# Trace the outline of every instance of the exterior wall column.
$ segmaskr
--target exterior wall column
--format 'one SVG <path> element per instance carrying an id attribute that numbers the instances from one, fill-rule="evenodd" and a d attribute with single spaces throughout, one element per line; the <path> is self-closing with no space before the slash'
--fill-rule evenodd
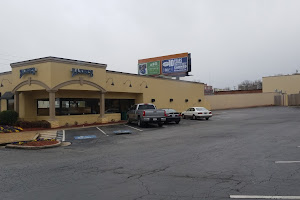
<path id="1" fill-rule="evenodd" d="M 106 93 L 102 92 L 100 94 L 100 117 L 103 118 L 105 114 L 105 94 Z"/>
<path id="2" fill-rule="evenodd" d="M 20 92 L 16 91 L 14 95 L 14 112 L 15 110 L 18 114 L 19 112 L 19 96 Z"/>
<path id="3" fill-rule="evenodd" d="M 1 107 L 1 111 L 3 111 L 7 110 L 7 100 L 5 99 L 0 99 L 1 106 L 0 107 Z"/>
<path id="4" fill-rule="evenodd" d="M 55 120 L 55 93 L 56 91 L 51 90 L 47 91 L 49 92 L 49 112 L 50 120 Z"/>

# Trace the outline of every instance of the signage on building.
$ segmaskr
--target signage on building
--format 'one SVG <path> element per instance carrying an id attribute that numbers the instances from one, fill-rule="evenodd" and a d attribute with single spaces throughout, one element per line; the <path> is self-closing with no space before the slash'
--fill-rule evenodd
<path id="1" fill-rule="evenodd" d="M 31 74 L 35 75 L 37 71 L 37 69 L 35 68 L 29 68 L 25 69 L 21 69 L 20 72 L 20 77 L 21 79 L 23 75 L 27 74 Z"/>
<path id="2" fill-rule="evenodd" d="M 153 61 L 155 62 L 142 63 L 138 65 L 138 74 L 143 75 L 159 75 L 160 73 L 160 61 Z"/>
<path id="3" fill-rule="evenodd" d="M 191 54 L 189 53 L 182 53 L 180 54 L 176 54 L 158 57 L 145 59 L 142 59 L 138 61 L 138 74 L 141 75 L 153 75 L 151 76 L 160 75 L 177 77 L 182 76 L 188 76 L 188 72 L 192 71 L 191 70 Z"/>
<path id="4" fill-rule="evenodd" d="M 85 74 L 91 76 L 89 77 L 93 77 L 93 70 L 79 69 L 72 68 L 71 73 L 72 73 L 72 77 L 74 77 L 76 75 L 81 74 Z"/>

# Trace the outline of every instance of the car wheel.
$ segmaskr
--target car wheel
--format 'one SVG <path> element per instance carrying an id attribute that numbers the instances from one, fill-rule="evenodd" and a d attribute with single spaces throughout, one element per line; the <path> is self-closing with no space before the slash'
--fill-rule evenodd
<path id="1" fill-rule="evenodd" d="M 163 123 L 158 123 L 158 126 L 161 127 L 163 126 Z"/>
<path id="2" fill-rule="evenodd" d="M 194 114 L 192 117 L 193 120 L 196 120 L 196 116 Z"/>
<path id="3" fill-rule="evenodd" d="M 129 116 L 127 116 L 127 124 L 131 124 L 131 119 L 130 121 Z"/>
<path id="4" fill-rule="evenodd" d="M 185 115 L 182 115 L 182 118 L 185 119 L 186 119 Z"/>
<path id="5" fill-rule="evenodd" d="M 207 117 L 206 120 L 209 120 L 209 117 Z"/>
<path id="6" fill-rule="evenodd" d="M 180 121 L 176 121 L 176 124 L 179 124 Z"/>
<path id="7" fill-rule="evenodd" d="M 139 127 L 143 127 L 144 123 L 142 122 L 141 118 L 138 118 L 138 125 Z"/>

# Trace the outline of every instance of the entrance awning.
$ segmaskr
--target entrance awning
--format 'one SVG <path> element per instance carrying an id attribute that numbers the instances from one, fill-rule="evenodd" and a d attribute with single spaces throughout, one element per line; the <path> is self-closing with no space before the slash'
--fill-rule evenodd
<path id="1" fill-rule="evenodd" d="M 1 99 L 13 99 L 14 98 L 14 94 L 11 92 L 5 92 L 0 98 Z"/>

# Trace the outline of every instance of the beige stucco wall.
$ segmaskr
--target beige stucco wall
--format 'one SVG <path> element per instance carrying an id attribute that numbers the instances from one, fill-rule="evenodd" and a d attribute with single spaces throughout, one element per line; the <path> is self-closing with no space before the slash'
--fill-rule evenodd
<path id="1" fill-rule="evenodd" d="M 296 94 L 300 92 L 300 74 L 295 74 L 297 75 L 289 75 L 279 76 L 267 77 L 263 77 L 262 82 L 263 80 L 263 92 L 275 92 L 276 88 L 278 91 L 282 91 L 283 93 L 292 94 Z"/>
<path id="2" fill-rule="evenodd" d="M 274 96 L 278 94 L 274 93 L 254 93 L 252 94 L 239 94 L 219 95 L 214 95 L 206 96 L 205 98 L 210 102 L 212 111 L 213 110 L 223 109 L 240 108 L 252 107 L 263 106 L 267 106 L 274 105 Z"/>
<path id="3" fill-rule="evenodd" d="M 16 86 L 20 83 L 24 81 L 27 81 L 29 77 L 33 80 L 37 80 L 41 81 L 47 85 L 48 87 L 51 83 L 51 63 L 47 62 L 45 63 L 41 63 L 33 65 L 30 65 L 12 68 L 12 81 L 14 86 Z M 20 70 L 24 69 L 33 68 L 34 66 L 37 70 L 37 72 L 35 75 L 29 74 L 27 74 L 23 75 L 20 79 Z M 36 85 L 32 84 L 31 86 L 27 85 L 20 88 L 20 91 L 39 90 L 44 88 L 38 85 Z"/>
<path id="4" fill-rule="evenodd" d="M 83 80 L 87 80 L 95 83 L 101 86 L 101 87 L 105 87 L 106 75 L 106 70 L 102 68 L 91 67 L 87 66 L 82 66 L 69 64 L 59 63 L 51 63 L 51 82 L 50 86 L 53 87 L 63 82 L 71 80 L 78 80 L 80 76 L 81 77 L 85 79 Z M 88 75 L 77 75 L 73 77 L 72 76 L 71 72 L 72 68 L 78 68 L 82 69 L 93 70 L 93 78 Z M 81 90 L 92 90 L 96 91 L 98 90 L 94 87 L 87 85 L 81 85 L 77 84 L 75 85 L 71 85 L 64 87 L 64 89 Z"/>
<path id="5" fill-rule="evenodd" d="M 84 124 L 86 123 L 90 124 L 100 122 L 100 115 L 93 114 L 89 114 L 87 115 L 72 115 L 60 116 L 56 116 L 57 120 L 58 120 L 59 126 L 64 126 L 69 125 L 69 126 L 77 124 Z M 121 114 L 119 113 L 114 113 L 112 114 L 105 114 L 106 119 L 107 117 L 107 122 L 117 122 L 121 120 Z M 48 116 L 39 116 L 35 119 L 38 120 L 48 120 Z"/>
<path id="6" fill-rule="evenodd" d="M 5 99 L 1 99 L 0 109 L 2 109 L 0 111 L 4 111 L 7 110 L 7 100 Z"/>
<path id="7" fill-rule="evenodd" d="M 205 107 L 210 109 L 210 103 L 204 99 L 204 84 L 200 83 L 181 81 L 174 80 L 161 78 L 156 78 L 126 74 L 111 72 L 107 71 L 107 79 L 112 78 L 114 82 L 114 86 L 111 85 L 111 81 L 110 79 L 106 85 L 107 92 L 114 92 L 139 93 L 136 99 L 136 103 L 151 103 L 151 99 L 155 99 L 155 102 L 152 102 L 159 108 L 171 108 L 175 109 L 180 112 L 185 110 L 190 107 L 195 106 Z M 132 87 L 128 87 L 131 82 Z M 173 102 L 170 102 L 170 99 L 173 99 Z M 188 102 L 185 102 L 185 99 L 188 99 Z M 198 99 L 201 99 L 201 102 L 198 102 Z M 147 83 L 148 88 L 145 88 Z"/>
<path id="8" fill-rule="evenodd" d="M 22 82 L 26 81 L 30 78 L 33 80 L 37 80 L 42 82 L 46 84 L 50 89 L 53 88 L 61 83 L 72 80 L 79 80 L 81 76 L 85 80 L 93 82 L 101 86 L 101 87 L 105 87 L 106 69 L 102 68 L 87 66 L 83 66 L 71 64 L 51 62 L 45 62 L 47 63 L 42 63 L 12 68 L 12 74 L 11 79 L 14 86 L 15 86 Z M 73 90 L 86 90 L 97 91 L 97 88 L 85 84 L 83 85 L 75 84 L 77 85 L 69 85 L 62 88 L 62 89 Z M 93 78 L 88 75 L 84 75 L 80 74 L 73 77 L 71 72 L 72 68 L 78 68 L 82 69 L 93 70 Z M 30 85 L 26 85 L 17 90 L 20 91 L 27 91 L 38 90 L 42 90 L 45 88 L 35 84 Z M 33 67 L 37 69 L 37 73 L 34 75 L 30 74 L 26 74 L 19 78 L 21 69 L 33 68 Z"/>
<path id="9" fill-rule="evenodd" d="M 0 73 L 0 84 L 2 81 L 3 87 L 0 87 L 0 90 L 2 96 L 6 91 L 11 91 L 14 86 L 13 82 L 12 81 L 12 73 L 10 72 L 6 73 Z"/>

